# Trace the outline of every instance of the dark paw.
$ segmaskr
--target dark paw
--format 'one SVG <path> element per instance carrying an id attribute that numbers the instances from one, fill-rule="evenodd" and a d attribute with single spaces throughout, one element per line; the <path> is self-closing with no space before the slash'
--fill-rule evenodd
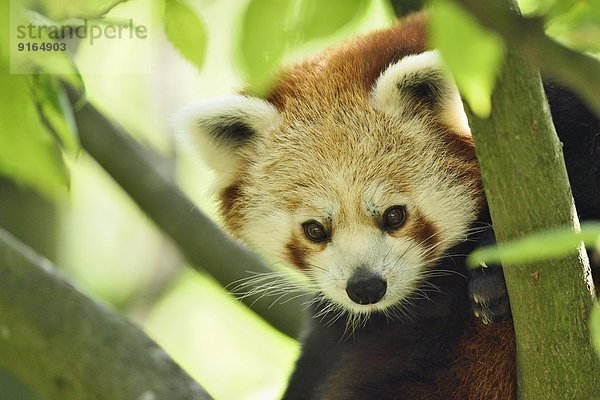
<path id="1" fill-rule="evenodd" d="M 502 268 L 494 265 L 473 270 L 470 272 L 471 276 L 468 288 L 468 292 L 471 303 L 473 314 L 485 324 L 503 321 L 509 319 L 511 315 L 510 307 L 507 290 L 503 275 Z"/>

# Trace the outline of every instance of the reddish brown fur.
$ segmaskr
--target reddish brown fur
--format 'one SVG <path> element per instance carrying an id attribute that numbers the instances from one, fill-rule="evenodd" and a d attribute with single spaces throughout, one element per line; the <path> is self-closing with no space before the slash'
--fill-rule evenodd
<path id="1" fill-rule="evenodd" d="M 483 184 L 481 180 L 481 175 L 476 157 L 474 145 L 471 136 L 461 136 L 457 135 L 448 127 L 440 127 L 443 133 L 441 136 L 450 153 L 455 157 L 452 162 L 454 165 L 450 167 L 455 171 L 460 171 L 460 180 L 463 182 L 473 182 L 475 189 L 478 193 L 483 193 Z M 481 200 L 480 207 L 485 207 L 485 197 L 481 194 L 479 197 Z"/>
<path id="2" fill-rule="evenodd" d="M 516 399 L 516 374 L 514 329 L 511 321 L 488 325 L 484 325 L 478 320 L 472 320 L 466 325 L 464 334 L 453 352 L 453 359 L 451 371 L 442 371 L 438 377 L 439 386 L 453 387 L 451 399 L 474 400 L 511 400 Z"/>
<path id="3" fill-rule="evenodd" d="M 418 243 L 423 245 L 427 249 L 434 249 L 439 242 L 439 233 L 434 224 L 430 221 L 417 210 L 410 215 L 410 223 L 406 231 L 402 233 L 416 239 Z M 432 250 L 431 254 L 433 257 L 434 253 Z"/>
<path id="4" fill-rule="evenodd" d="M 449 350 L 450 367 L 438 368 L 422 383 L 410 380 L 406 382 L 385 382 L 382 386 L 388 388 L 385 399 L 413 400 L 516 400 L 515 344 L 513 326 L 511 322 L 505 322 L 492 325 L 485 325 L 474 319 L 467 322 L 464 332 L 457 346 Z M 393 368 L 397 365 L 402 365 L 403 360 L 394 355 L 394 349 L 383 348 L 373 342 L 372 347 L 360 352 L 359 360 L 350 353 L 348 358 L 342 360 L 336 374 L 330 378 L 322 398 L 329 400 L 355 400 L 356 392 L 346 392 L 344 385 L 349 374 L 354 377 L 353 383 L 355 387 L 364 384 L 368 386 L 379 380 L 382 373 L 379 369 L 361 368 L 365 365 L 377 365 L 383 362 L 383 368 Z M 349 371 L 362 371 L 358 375 Z"/>
<path id="5" fill-rule="evenodd" d="M 220 193 L 219 211 L 228 230 L 233 234 L 235 234 L 241 226 L 241 222 L 243 217 L 243 212 L 241 209 L 241 204 L 243 200 L 243 196 L 241 190 L 241 182 L 235 181 L 234 183 L 224 188 Z"/>
<path id="6" fill-rule="evenodd" d="M 302 101 L 314 101 L 318 99 L 323 100 L 323 96 L 337 96 L 343 92 L 357 93 L 357 89 L 366 95 L 375 81 L 387 66 L 407 55 L 421 53 L 425 48 L 425 33 L 426 14 L 417 14 L 404 20 L 402 24 L 396 29 L 380 31 L 345 43 L 300 64 L 285 73 L 268 98 L 280 111 L 287 107 L 286 103 L 292 98 Z M 323 68 L 327 69 L 328 81 L 323 80 Z M 319 85 L 315 85 L 315 81 L 319 81 Z"/>
<path id="7" fill-rule="evenodd" d="M 308 254 L 308 249 L 302 244 L 305 243 L 295 236 L 293 236 L 290 242 L 286 245 L 286 249 L 288 254 L 288 261 L 293 265 L 297 267 L 302 270 L 307 268 L 306 258 Z"/>

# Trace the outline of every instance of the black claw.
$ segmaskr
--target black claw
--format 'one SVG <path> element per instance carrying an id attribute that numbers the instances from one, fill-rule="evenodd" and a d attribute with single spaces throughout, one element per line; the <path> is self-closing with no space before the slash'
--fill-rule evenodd
<path id="1" fill-rule="evenodd" d="M 511 314 L 507 290 L 501 266 L 494 265 L 488 267 L 477 269 L 471 271 L 471 278 L 468 287 L 468 291 L 471 302 L 473 314 L 483 322 L 487 324 L 492 323 L 499 322 L 510 318 Z"/>

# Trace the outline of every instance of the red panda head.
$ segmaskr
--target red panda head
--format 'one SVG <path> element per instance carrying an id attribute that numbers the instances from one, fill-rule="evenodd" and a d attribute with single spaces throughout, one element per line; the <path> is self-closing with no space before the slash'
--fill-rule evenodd
<path id="1" fill-rule="evenodd" d="M 354 315 L 364 315 L 374 311 L 386 312 L 402 305 L 427 277 L 441 255 L 462 239 L 482 206 L 482 193 L 479 173 L 461 100 L 454 84 L 441 65 L 440 56 L 434 51 L 417 51 L 378 61 L 379 66 L 365 68 L 359 50 L 373 41 L 365 39 L 333 50 L 297 66 L 284 75 L 267 100 L 237 95 L 206 104 L 192 105 L 180 114 L 180 128 L 219 176 L 220 209 L 226 226 L 233 235 L 275 263 L 283 261 L 303 272 L 309 279 L 311 287 L 340 309 Z"/>

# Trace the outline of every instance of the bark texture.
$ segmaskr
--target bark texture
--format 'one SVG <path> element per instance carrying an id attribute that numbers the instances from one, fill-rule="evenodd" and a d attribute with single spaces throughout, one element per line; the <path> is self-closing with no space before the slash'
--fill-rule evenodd
<path id="1" fill-rule="evenodd" d="M 509 49 L 504 67 L 492 98 L 492 115 L 486 121 L 470 115 L 470 121 L 491 214 L 497 238 L 500 243 L 540 230 L 566 226 L 578 229 L 578 223 L 559 141 L 554 129 L 538 72 L 517 52 Z M 582 245 L 570 255 L 557 260 L 525 265 L 504 265 L 505 277 L 509 292 L 517 342 L 517 362 L 519 398 L 523 400 L 555 399 L 595 399 L 600 391 L 600 362 L 594 353 L 589 342 L 588 323 L 589 313 L 595 299 L 588 261 Z"/>

